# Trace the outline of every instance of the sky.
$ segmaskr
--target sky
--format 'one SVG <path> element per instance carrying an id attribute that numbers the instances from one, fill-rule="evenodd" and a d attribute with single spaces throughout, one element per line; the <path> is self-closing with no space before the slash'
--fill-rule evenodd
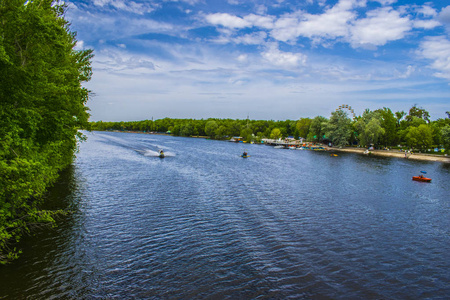
<path id="1" fill-rule="evenodd" d="M 159 0 L 66 0 L 68 7 L 65 18 L 71 22 L 71 30 L 77 32 L 77 49 L 94 49 L 92 80 L 84 85 L 93 92 L 88 104 L 92 121 L 126 121 L 168 118 L 191 118 L 196 119 L 221 118 L 272 120 L 290 120 L 321 115 L 328 118 L 341 105 L 349 105 L 358 116 L 366 109 L 374 110 L 388 106 L 392 111 L 408 111 L 414 105 L 426 109 L 433 120 L 446 117 L 445 112 L 450 110 L 450 0 L 421 1 L 416 0 Z"/>

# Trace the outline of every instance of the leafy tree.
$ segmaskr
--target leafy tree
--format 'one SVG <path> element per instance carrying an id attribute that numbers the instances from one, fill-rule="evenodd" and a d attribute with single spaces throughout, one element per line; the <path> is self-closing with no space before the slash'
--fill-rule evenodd
<path id="1" fill-rule="evenodd" d="M 444 146 L 448 153 L 449 151 L 450 153 L 450 125 L 446 125 L 446 126 L 442 128 L 441 133 L 442 141 Z"/>
<path id="2" fill-rule="evenodd" d="M 345 111 L 339 109 L 333 112 L 326 127 L 325 135 L 332 140 L 333 145 L 338 146 L 345 146 L 348 142 L 351 135 L 351 120 Z"/>
<path id="3" fill-rule="evenodd" d="M 275 128 L 271 131 L 270 138 L 273 139 L 277 140 L 282 137 L 282 134 L 280 129 L 279 128 Z"/>
<path id="4" fill-rule="evenodd" d="M 401 126 L 400 125 L 400 123 L 403 119 L 406 114 L 404 111 L 397 111 L 395 114 L 395 115 L 397 122 L 397 127 Z"/>
<path id="5" fill-rule="evenodd" d="M 52 212 L 39 209 L 45 189 L 56 180 L 60 171 L 71 163 L 78 139 L 84 139 L 77 129 L 88 126 L 88 116 L 86 104 L 90 92 L 81 86 L 82 82 L 90 80 L 91 72 L 90 62 L 93 50 L 75 51 L 76 39 L 64 17 L 66 6 L 50 0 L 0 0 L 0 83 L 0 98 L 2 102 L 0 115 L 0 263 L 16 257 L 17 253 L 9 249 L 10 241 L 18 241 L 23 233 L 29 230 L 29 224 L 44 221 L 53 222 Z"/>
<path id="6" fill-rule="evenodd" d="M 380 138 L 385 132 L 381 125 L 380 119 L 380 113 L 376 112 L 372 112 L 368 109 L 366 109 L 363 114 L 363 116 L 356 121 L 355 126 L 358 132 L 358 139 L 361 145 L 370 146 L 368 145 L 376 144 Z"/>
<path id="7" fill-rule="evenodd" d="M 417 127 L 412 126 L 408 129 L 408 133 L 406 135 L 406 139 L 409 145 L 414 148 L 419 149 L 426 149 L 430 147 L 432 145 L 433 141 L 433 132 L 431 127 L 425 124 L 422 124 Z"/>
<path id="8" fill-rule="evenodd" d="M 296 128 L 298 131 L 299 138 L 300 137 L 306 138 L 308 135 L 312 121 L 310 118 L 302 118 L 296 122 Z"/>
<path id="9" fill-rule="evenodd" d="M 412 121 L 413 117 L 416 117 L 422 119 L 428 123 L 430 123 L 430 116 L 428 112 L 424 109 L 422 108 L 418 108 L 416 104 L 409 110 L 409 114 L 408 114 L 405 119 L 409 122 Z"/>
<path id="10" fill-rule="evenodd" d="M 397 121 L 394 115 L 390 109 L 385 107 L 382 108 L 384 109 L 379 109 L 375 111 L 379 114 L 381 127 L 384 129 L 384 133 L 381 136 L 379 141 L 386 146 L 393 145 L 394 145 L 397 139 L 397 126 L 396 128 Z"/>
<path id="11" fill-rule="evenodd" d="M 246 128 L 241 129 L 240 136 L 243 137 L 244 140 L 248 142 L 251 142 L 253 138 L 253 132 L 250 128 L 246 127 Z"/>
<path id="12" fill-rule="evenodd" d="M 209 137 L 214 138 L 215 137 L 215 133 L 219 126 L 218 125 L 216 121 L 212 120 L 209 120 L 205 125 L 205 132 Z"/>
<path id="13" fill-rule="evenodd" d="M 308 140 L 311 141 L 321 142 L 323 140 L 323 136 L 325 133 L 326 127 L 328 120 L 327 118 L 320 116 L 316 116 L 311 122 L 309 135 Z"/>

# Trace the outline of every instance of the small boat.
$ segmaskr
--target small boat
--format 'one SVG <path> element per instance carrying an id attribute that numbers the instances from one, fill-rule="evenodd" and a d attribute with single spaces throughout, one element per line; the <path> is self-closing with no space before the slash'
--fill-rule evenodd
<path id="1" fill-rule="evenodd" d="M 312 147 L 310 148 L 314 151 L 325 151 L 325 148 L 323 147 Z"/>
<path id="2" fill-rule="evenodd" d="M 339 156 L 336 154 L 330 154 L 330 156 L 335 157 Z"/>
<path id="3" fill-rule="evenodd" d="M 248 152 L 244 152 L 241 156 L 242 158 L 246 158 L 251 157 L 246 153 Z"/>
<path id="4" fill-rule="evenodd" d="M 159 156 L 160 158 L 164 158 L 165 156 L 164 152 L 162 151 L 164 150 L 160 150 L 159 152 Z"/>
<path id="5" fill-rule="evenodd" d="M 425 171 L 421 171 L 422 174 L 418 175 L 420 176 L 414 176 L 413 175 L 412 180 L 416 181 L 427 182 L 431 182 L 432 179 L 430 178 L 424 177 L 424 175 L 422 175 L 427 173 Z"/>
<path id="6" fill-rule="evenodd" d="M 414 176 L 413 175 L 412 180 L 426 182 L 431 182 L 432 179 L 430 178 L 425 177 L 422 175 L 418 175 L 420 176 Z"/>

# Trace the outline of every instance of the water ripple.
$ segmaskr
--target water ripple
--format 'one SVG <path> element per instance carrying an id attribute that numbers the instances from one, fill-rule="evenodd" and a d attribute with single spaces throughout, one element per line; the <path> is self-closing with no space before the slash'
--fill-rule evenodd
<path id="1" fill-rule="evenodd" d="M 59 189 L 55 188 L 51 195 L 56 207 L 68 207 L 75 212 L 63 220 L 57 229 L 43 231 L 24 241 L 22 260 L 1 269 L 0 280 L 3 284 L 0 298 L 173 299 L 386 299 L 445 299 L 450 293 L 448 270 L 450 266 L 449 215 L 449 186 L 441 183 L 448 181 L 449 170 L 436 164 L 342 154 L 338 159 L 331 159 L 327 154 L 304 151 L 285 151 L 259 145 L 244 145 L 213 141 L 133 134 L 107 133 L 92 133 L 82 146 L 74 167 Z M 426 167 L 433 176 L 434 184 L 418 185 L 410 180 L 410 174 Z M 146 155 L 159 148 L 166 149 L 175 155 L 164 159 Z M 245 160 L 239 157 L 245 147 L 252 157 Z"/>

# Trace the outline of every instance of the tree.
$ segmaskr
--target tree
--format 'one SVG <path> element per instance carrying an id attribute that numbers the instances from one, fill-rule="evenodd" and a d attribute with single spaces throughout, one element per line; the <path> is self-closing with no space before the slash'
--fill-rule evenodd
<path id="1" fill-rule="evenodd" d="M 59 171 L 71 164 L 77 141 L 83 139 L 77 129 L 88 126 L 88 109 L 85 105 L 89 97 L 89 91 L 82 87 L 82 82 L 90 80 L 92 74 L 90 61 L 93 56 L 92 50 L 75 51 L 76 35 L 70 31 L 69 24 L 64 18 L 66 6 L 51 0 L 35 0 L 31 1 L 15 0 L 2 1 L 0 6 L 0 98 L 2 102 L 0 115 L 0 263 L 15 257 L 17 253 L 8 249 L 10 241 L 18 241 L 23 233 L 29 230 L 29 224 L 44 221 L 53 221 L 51 212 L 39 209 L 45 189 L 57 179 Z"/>
<path id="2" fill-rule="evenodd" d="M 355 126 L 357 130 L 358 135 L 358 139 L 361 145 L 368 146 L 377 143 L 380 138 L 385 132 L 381 125 L 380 119 L 380 113 L 372 112 L 368 109 L 366 109 L 363 114 L 363 116 L 356 121 Z"/>
<path id="3" fill-rule="evenodd" d="M 320 116 L 316 116 L 311 122 L 309 135 L 308 140 L 319 141 L 320 143 L 323 139 L 323 135 L 325 134 L 326 127 L 328 120 L 327 118 Z"/>
<path id="4" fill-rule="evenodd" d="M 406 121 L 410 122 L 414 116 L 415 117 L 422 119 L 428 123 L 430 123 L 430 116 L 428 112 L 424 109 L 422 108 L 418 108 L 416 104 L 409 110 L 409 114 L 405 117 Z"/>
<path id="5" fill-rule="evenodd" d="M 339 109 L 331 114 L 330 120 L 327 124 L 325 134 L 332 141 L 333 145 L 338 146 L 344 146 L 347 144 L 352 132 L 350 127 L 351 123 L 351 119 L 347 115 L 345 111 Z"/>
<path id="6" fill-rule="evenodd" d="M 277 140 L 282 137 L 282 134 L 279 128 L 275 128 L 271 131 L 270 138 L 273 139 Z"/>
<path id="7" fill-rule="evenodd" d="M 296 122 L 296 129 L 297 127 L 299 137 L 301 137 L 306 138 L 308 135 L 312 121 L 310 118 L 302 118 Z"/>
<path id="8" fill-rule="evenodd" d="M 450 125 L 445 125 L 441 130 L 441 135 L 443 144 L 447 152 L 450 152 Z"/>
<path id="9" fill-rule="evenodd" d="M 384 129 L 384 132 L 380 138 L 379 142 L 385 145 L 385 146 L 394 145 L 397 139 L 397 121 L 394 115 L 390 109 L 385 107 L 382 108 L 384 109 L 379 109 L 375 111 L 379 114 L 381 127 Z"/>
<path id="10" fill-rule="evenodd" d="M 395 116 L 397 121 L 397 125 L 399 128 L 400 124 L 400 123 L 406 114 L 404 111 L 397 111 L 395 114 Z"/>
<path id="11" fill-rule="evenodd" d="M 218 127 L 219 127 L 216 121 L 212 120 L 208 121 L 207 121 L 205 125 L 205 131 L 206 135 L 207 135 L 211 138 L 215 138 L 215 133 Z"/>
<path id="12" fill-rule="evenodd" d="M 406 135 L 406 139 L 409 145 L 414 148 L 419 149 L 426 149 L 430 147 L 432 145 L 433 141 L 433 132 L 431 127 L 425 124 L 422 124 L 417 127 L 412 126 L 408 129 L 408 133 Z"/>

